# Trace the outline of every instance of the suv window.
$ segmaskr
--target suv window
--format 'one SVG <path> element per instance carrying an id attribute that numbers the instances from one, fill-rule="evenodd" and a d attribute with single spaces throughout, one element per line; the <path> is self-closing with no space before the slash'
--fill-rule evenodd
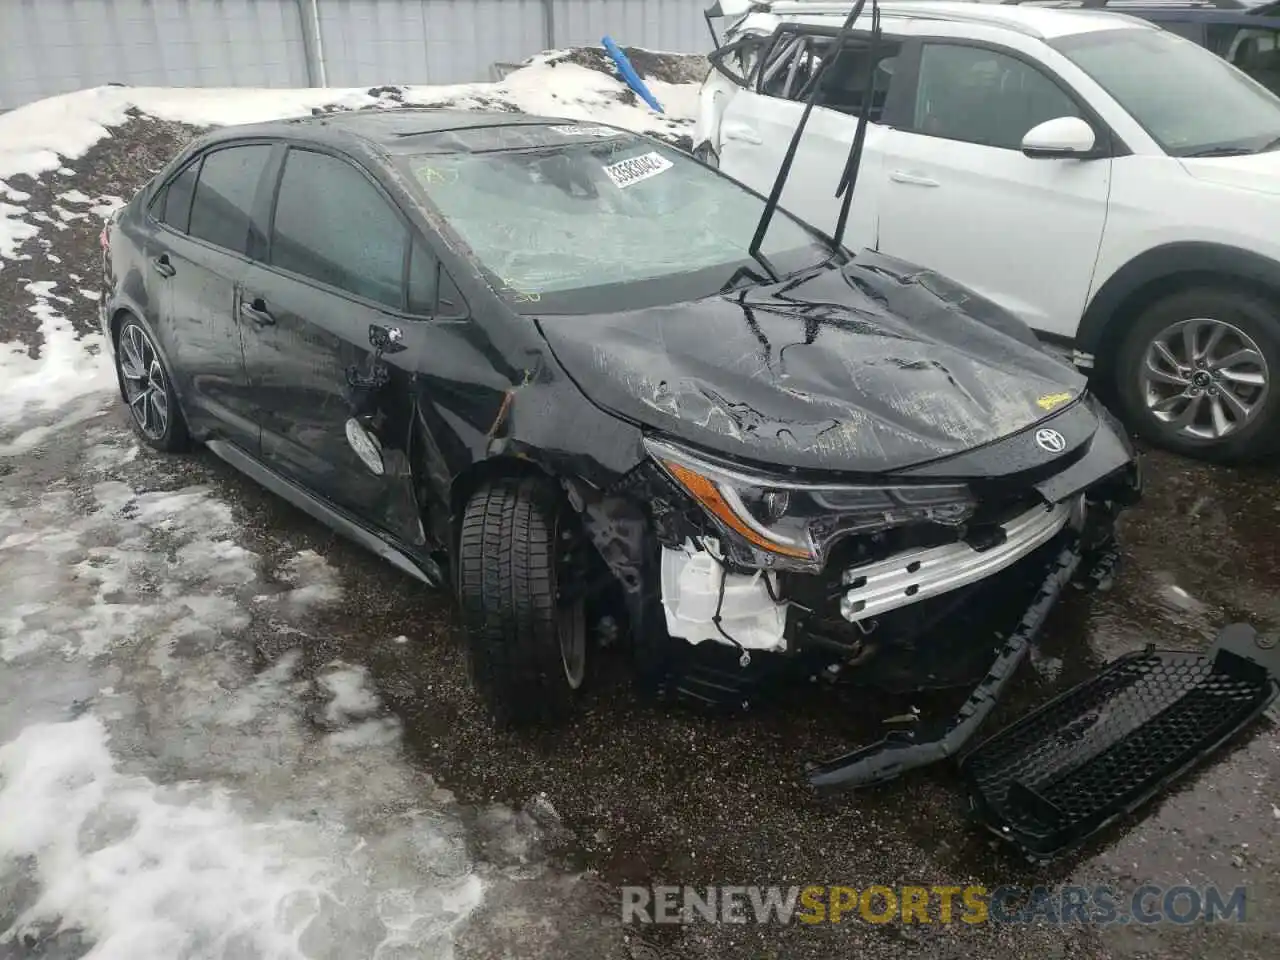
<path id="1" fill-rule="evenodd" d="M 865 104 L 870 104 L 869 122 L 880 122 L 893 78 L 893 69 L 900 46 L 897 42 L 881 37 L 876 53 L 876 68 L 869 84 L 870 48 L 868 38 L 855 36 L 834 64 L 823 75 L 816 105 L 854 116 L 860 116 Z M 834 37 L 798 34 L 781 36 L 760 75 L 760 92 L 768 96 L 807 102 L 817 70 L 824 59 L 833 55 Z"/>
<path id="2" fill-rule="evenodd" d="M 190 235 L 238 253 L 247 253 L 253 203 L 261 177 L 271 153 L 271 147 L 265 143 L 219 149 L 204 156 L 190 209 L 189 231 Z"/>
<path id="3" fill-rule="evenodd" d="M 158 200 L 155 209 L 156 217 L 167 225 L 182 233 L 188 233 L 193 196 L 200 167 L 202 161 L 198 159 L 185 167 L 165 188 L 163 197 Z"/>
<path id="4" fill-rule="evenodd" d="M 270 248 L 271 264 L 398 310 L 404 307 L 404 274 L 409 232 L 406 222 L 363 173 L 350 163 L 327 154 L 292 148 L 287 155 L 275 209 Z"/>
<path id="5" fill-rule="evenodd" d="M 1179 156 L 1269 150 L 1280 144 L 1280 98 L 1208 50 L 1162 30 L 1119 28 L 1087 32 L 1046 41 L 1075 63 L 1096 82 L 1169 154 Z"/>
<path id="6" fill-rule="evenodd" d="M 923 47 L 912 129 L 922 134 L 995 147 L 1018 150 L 1026 133 L 1042 122 L 1065 116 L 1080 116 L 1080 110 L 1059 84 L 1039 69 L 1015 57 L 982 47 L 944 43 L 926 43 Z"/>

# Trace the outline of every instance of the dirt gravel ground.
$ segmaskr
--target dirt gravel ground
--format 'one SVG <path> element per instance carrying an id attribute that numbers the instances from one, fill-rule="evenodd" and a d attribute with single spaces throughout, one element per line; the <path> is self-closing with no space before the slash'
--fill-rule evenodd
<path id="1" fill-rule="evenodd" d="M 79 658 L 0 661 L 0 715 L 66 717 L 118 698 L 111 746 L 158 783 L 196 778 L 245 792 L 258 810 L 305 807 L 309 797 L 343 798 L 345 816 L 376 833 L 416 795 L 438 797 L 439 816 L 457 824 L 468 859 L 485 866 L 491 884 L 481 907 L 449 933 L 460 958 L 832 958 L 1274 958 L 1280 930 L 1280 735 L 1267 722 L 1137 819 L 1127 820 L 1069 861 L 1044 870 L 1024 867 L 967 822 L 960 784 L 943 770 L 851 798 L 818 801 L 801 786 L 801 760 L 879 736 L 879 720 L 902 706 L 868 696 L 862 703 L 807 689 L 782 705 L 743 715 L 711 718 L 635 699 L 621 672 L 607 662 L 577 718 L 563 731 L 530 736 L 495 732 L 467 688 L 452 606 L 237 475 L 205 452 L 171 459 L 134 449 L 122 408 L 105 395 L 95 416 L 24 443 L 0 458 L 0 519 L 32 538 L 70 535 L 88 556 L 99 543 L 92 518 L 130 503 L 123 516 L 145 522 L 148 493 L 198 490 L 222 511 L 233 542 L 259 559 L 251 582 L 277 605 L 269 609 L 217 584 L 222 573 L 192 572 L 181 546 L 154 540 L 155 560 L 134 556 L 143 571 L 104 600 L 150 609 L 176 590 L 236 597 L 237 613 L 193 640 L 147 648 L 147 626 L 97 654 L 82 637 Z M 1069 596 L 1055 613 L 1034 664 L 1023 668 L 1003 715 L 1014 715 L 1088 673 L 1099 662 L 1147 643 L 1190 649 L 1208 646 L 1221 624 L 1243 618 L 1274 635 L 1280 632 L 1280 480 L 1274 469 L 1226 471 L 1154 453 L 1147 457 L 1148 496 L 1125 521 L 1123 568 L 1109 593 Z M 767 926 L 622 927 L 618 885 L 635 883 L 921 885 L 1141 884 L 1248 887 L 1248 923 L 1106 927 L 1054 924 Z M 27 288 L 32 281 L 56 281 L 58 294 L 95 286 L 98 218 L 60 216 L 58 195 L 73 187 L 100 204 L 132 193 L 193 132 L 177 125 L 137 118 L 59 175 L 10 182 L 56 223 L 0 271 L 0 339 L 41 347 Z M 374 736 L 381 724 L 397 733 L 394 789 L 362 779 L 358 760 L 328 761 L 315 745 L 334 735 L 323 691 L 334 662 L 360 672 L 372 695 L 359 729 L 371 756 L 390 748 Z M 176 692 L 209 673 L 213 690 L 246 691 L 285 663 L 291 682 L 274 689 L 297 751 L 259 749 L 263 731 L 246 725 L 232 736 Z M 73 931 L 36 928 L 0 944 L 0 959 L 83 956 L 93 944 Z M 34 879 L 0 878 L 0 931 L 30 906 Z M 389 832 L 371 849 L 370 871 L 438 869 L 431 855 L 405 865 Z M 96 304 L 84 293 L 59 304 L 80 332 L 93 330 Z M 352 942 L 363 915 L 354 907 L 334 922 L 333 943 Z M 334 593 L 303 603 L 299 591 L 313 567 Z M 327 761 L 342 780 L 298 795 L 296 782 L 323 775 Z M 394 956 L 448 956 L 420 947 Z M 925 715 L 942 703 L 920 698 Z"/>

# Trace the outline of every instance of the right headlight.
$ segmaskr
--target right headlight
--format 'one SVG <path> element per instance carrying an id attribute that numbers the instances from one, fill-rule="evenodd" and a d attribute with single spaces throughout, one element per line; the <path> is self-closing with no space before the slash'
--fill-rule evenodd
<path id="1" fill-rule="evenodd" d="M 967 487 L 959 484 L 842 485 L 802 483 L 714 463 L 669 442 L 646 439 L 646 447 L 667 474 L 708 513 L 728 538 L 740 559 L 761 567 L 816 571 L 823 568 L 830 545 L 845 535 L 870 533 L 916 523 L 929 522 L 955 526 L 971 518 L 977 505 Z"/>

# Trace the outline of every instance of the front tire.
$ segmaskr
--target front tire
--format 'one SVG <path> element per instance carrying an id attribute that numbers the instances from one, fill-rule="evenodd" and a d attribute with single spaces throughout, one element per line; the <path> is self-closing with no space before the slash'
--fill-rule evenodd
<path id="1" fill-rule="evenodd" d="M 458 589 L 467 636 L 466 657 L 472 683 L 496 720 L 509 726 L 561 720 L 571 711 L 586 674 L 586 639 L 585 600 L 560 603 L 561 541 L 572 520 L 553 487 L 536 478 L 507 478 L 486 485 L 472 496 L 463 515 L 459 548 Z"/>
<path id="2" fill-rule="evenodd" d="M 186 422 L 181 410 L 170 373 L 166 368 L 149 330 L 137 318 L 128 318 L 121 326 L 116 339 L 115 364 L 120 392 L 129 410 L 132 426 L 140 438 L 155 450 L 168 453 L 180 452 L 189 448 L 190 440 Z"/>
<path id="3" fill-rule="evenodd" d="M 1175 293 L 1156 302 L 1139 316 L 1121 343 L 1115 371 L 1117 394 L 1130 425 L 1141 436 L 1158 446 L 1189 457 L 1222 463 L 1240 463 L 1272 455 L 1280 445 L 1280 320 L 1271 304 L 1252 294 L 1201 286 Z"/>

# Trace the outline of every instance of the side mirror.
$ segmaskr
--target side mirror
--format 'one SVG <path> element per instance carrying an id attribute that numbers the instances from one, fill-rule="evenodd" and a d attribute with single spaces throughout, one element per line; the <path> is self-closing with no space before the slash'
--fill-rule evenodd
<path id="1" fill-rule="evenodd" d="M 1065 116 L 1040 123 L 1025 134 L 1020 148 L 1026 156 L 1033 158 L 1070 158 L 1090 155 L 1095 150 L 1096 138 L 1093 128 L 1085 121 L 1077 117 Z"/>

